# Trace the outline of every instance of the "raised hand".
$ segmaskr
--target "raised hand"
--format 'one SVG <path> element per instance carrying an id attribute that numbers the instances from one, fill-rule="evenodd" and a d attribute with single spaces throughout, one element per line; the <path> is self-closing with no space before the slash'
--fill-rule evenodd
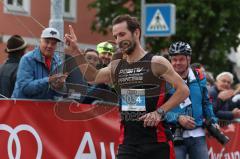
<path id="1" fill-rule="evenodd" d="M 234 90 L 230 89 L 231 90 L 226 90 L 222 91 L 218 94 L 218 98 L 219 98 L 224 101 L 225 101 L 231 98 L 234 94 Z"/>
<path id="2" fill-rule="evenodd" d="M 70 25 L 69 26 L 69 34 L 65 34 L 64 38 L 65 42 L 65 43 L 67 46 L 68 51 L 70 51 L 72 53 L 76 52 L 74 51 L 79 51 L 77 44 L 77 38 L 74 31 L 73 27 Z"/>

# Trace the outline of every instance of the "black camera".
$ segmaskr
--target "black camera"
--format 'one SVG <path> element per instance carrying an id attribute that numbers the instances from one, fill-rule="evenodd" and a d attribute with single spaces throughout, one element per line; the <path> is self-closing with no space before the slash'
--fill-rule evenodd
<path id="1" fill-rule="evenodd" d="M 210 120 L 206 120 L 205 122 L 205 126 L 210 135 L 214 137 L 217 141 L 223 145 L 227 144 L 228 143 L 230 139 L 229 140 L 228 136 L 224 135 L 223 132 L 222 132 L 217 128 L 212 123 Z"/>
<path id="2" fill-rule="evenodd" d="M 175 129 L 173 135 L 173 142 L 175 146 L 182 145 L 184 141 L 183 136 L 183 128 L 178 125 Z"/>

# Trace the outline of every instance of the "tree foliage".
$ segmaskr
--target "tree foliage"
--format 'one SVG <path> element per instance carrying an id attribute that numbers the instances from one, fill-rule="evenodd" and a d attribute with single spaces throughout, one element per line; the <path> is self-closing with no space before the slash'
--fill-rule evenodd
<path id="1" fill-rule="evenodd" d="M 224 0 L 203 0 L 199 1 L 187 0 L 146 0 L 146 3 L 174 3 L 176 6 L 176 35 L 169 37 L 162 38 L 151 37 L 146 39 L 146 45 L 151 47 L 153 52 L 158 52 L 164 48 L 168 48 L 169 44 L 174 41 L 182 40 L 190 43 L 193 50 L 193 56 L 192 58 L 193 62 L 198 62 L 203 64 L 210 70 L 217 73 L 231 69 L 231 64 L 227 58 L 227 54 L 230 53 L 230 49 L 234 47 L 235 51 L 240 42 L 240 40 L 238 36 L 240 32 L 240 0 L 234 0 L 230 1 Z M 100 0 L 96 0 L 89 5 L 90 8 L 94 8 L 97 10 L 96 17 L 92 25 L 93 30 L 103 34 L 107 34 L 111 27 L 111 22 L 114 17 L 120 14 L 124 14 L 126 13 L 138 17 L 140 20 L 141 10 L 141 0 L 116 0 L 112 1 Z"/>

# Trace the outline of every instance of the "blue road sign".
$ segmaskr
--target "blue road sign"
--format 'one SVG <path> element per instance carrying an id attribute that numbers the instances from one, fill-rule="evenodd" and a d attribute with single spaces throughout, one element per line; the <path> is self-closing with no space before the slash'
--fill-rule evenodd
<path id="1" fill-rule="evenodd" d="M 175 34 L 175 5 L 173 4 L 166 3 L 162 3 L 160 4 L 146 4 L 144 9 L 145 13 L 144 21 L 143 30 L 145 36 L 158 36 L 160 37 L 169 36 L 173 34 Z"/>

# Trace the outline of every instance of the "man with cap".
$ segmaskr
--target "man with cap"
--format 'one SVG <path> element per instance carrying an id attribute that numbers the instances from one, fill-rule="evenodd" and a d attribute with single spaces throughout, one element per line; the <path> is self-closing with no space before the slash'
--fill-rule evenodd
<path id="1" fill-rule="evenodd" d="M 7 46 L 5 50 L 6 53 L 8 53 L 8 58 L 6 62 L 1 66 L 0 71 L 0 97 L 4 97 L 10 98 L 12 94 L 14 87 L 16 79 L 17 70 L 18 68 L 19 62 L 21 58 L 24 54 L 27 47 L 27 45 L 26 41 L 24 41 L 22 37 L 18 35 L 14 35 L 10 37 L 7 42 Z"/>
<path id="2" fill-rule="evenodd" d="M 54 99 L 61 95 L 57 90 L 62 89 L 64 85 L 67 75 L 65 74 L 61 74 L 62 70 L 61 66 L 62 62 L 60 58 L 55 52 L 56 46 L 57 48 L 57 43 L 61 41 L 60 35 L 59 31 L 54 28 L 47 28 L 42 31 L 40 42 L 40 46 L 29 52 L 23 56 L 20 62 L 19 67 L 17 74 L 17 78 L 16 83 L 12 97 L 14 98 L 35 99 Z"/>
<path id="3" fill-rule="evenodd" d="M 113 44 L 109 42 L 105 41 L 107 42 L 102 42 L 97 45 L 97 50 L 99 54 L 99 60 L 100 58 L 99 65 L 98 64 L 97 68 L 102 68 L 107 66 L 110 62 L 115 51 L 115 48 Z"/>

